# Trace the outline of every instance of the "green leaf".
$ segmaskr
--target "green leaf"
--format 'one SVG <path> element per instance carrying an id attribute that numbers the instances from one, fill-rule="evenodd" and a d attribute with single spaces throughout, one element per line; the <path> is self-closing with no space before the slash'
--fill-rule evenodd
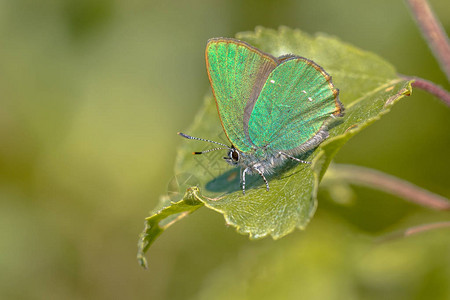
<path id="1" fill-rule="evenodd" d="M 269 176 L 270 191 L 266 192 L 264 184 L 259 176 L 248 176 L 246 193 L 244 196 L 239 184 L 240 178 L 239 169 L 231 167 L 223 161 L 224 151 L 216 151 L 194 157 L 191 152 L 211 149 L 211 144 L 195 141 L 183 141 L 178 153 L 175 168 L 175 174 L 189 174 L 193 186 L 198 186 L 199 192 L 194 196 L 206 206 L 223 214 L 227 224 L 233 225 L 240 233 L 249 234 L 250 238 L 261 238 L 269 235 L 276 239 L 288 234 L 296 228 L 303 229 L 312 217 L 317 205 L 316 195 L 319 183 L 333 157 L 346 141 L 354 135 L 389 111 L 391 106 L 404 96 L 411 93 L 411 82 L 398 77 L 394 68 L 375 54 L 363 51 L 324 34 L 318 34 L 313 37 L 300 31 L 282 27 L 278 31 L 259 27 L 253 32 L 237 33 L 237 38 L 243 40 L 260 49 L 276 56 L 289 53 L 307 57 L 320 65 L 332 76 L 334 84 L 340 89 L 340 98 L 346 109 L 345 117 L 330 130 L 330 138 L 302 158 L 313 162 L 313 165 L 299 164 L 289 162 L 273 175 Z M 213 96 L 207 96 L 203 105 L 187 134 L 229 144 L 220 124 Z"/>
<path id="2" fill-rule="evenodd" d="M 139 264 L 143 267 L 147 268 L 147 262 L 144 255 L 148 249 L 158 236 L 167 228 L 180 219 L 183 218 L 194 211 L 203 206 L 203 203 L 198 200 L 198 188 L 194 187 L 187 190 L 182 200 L 173 203 L 168 196 L 162 197 L 160 203 L 161 208 L 154 211 L 150 217 L 146 218 L 145 225 L 143 232 L 140 234 L 138 244 L 138 252 L 137 257 Z"/>

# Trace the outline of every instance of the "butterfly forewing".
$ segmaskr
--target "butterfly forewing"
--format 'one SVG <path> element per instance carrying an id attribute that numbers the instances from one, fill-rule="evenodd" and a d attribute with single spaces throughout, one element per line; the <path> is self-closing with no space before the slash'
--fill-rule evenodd
<path id="1" fill-rule="evenodd" d="M 252 145 L 249 135 L 248 126 L 254 106 L 267 79 L 277 65 L 277 59 L 260 51 L 244 42 L 232 39 L 218 38 L 209 40 L 206 49 L 206 62 L 208 74 L 224 131 L 232 144 L 239 150 L 244 152 L 249 151 Z"/>
<path id="2" fill-rule="evenodd" d="M 248 126 L 250 139 L 258 147 L 267 147 L 276 150 L 291 151 L 296 148 L 300 147 L 314 137 L 319 131 L 324 130 L 324 123 L 333 116 L 339 116 L 343 108 L 338 99 L 338 90 L 331 84 L 331 77 L 316 64 L 308 59 L 298 57 L 294 57 L 282 61 L 280 65 L 275 68 L 267 79 L 252 111 Z"/>

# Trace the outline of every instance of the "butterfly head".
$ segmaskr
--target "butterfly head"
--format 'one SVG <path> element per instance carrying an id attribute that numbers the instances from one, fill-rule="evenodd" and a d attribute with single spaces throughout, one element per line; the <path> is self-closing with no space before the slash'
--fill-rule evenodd
<path id="1" fill-rule="evenodd" d="M 238 165 L 240 161 L 240 156 L 241 158 L 240 152 L 233 146 L 229 149 L 228 154 L 228 156 L 224 157 L 225 161 L 231 165 L 234 166 Z"/>

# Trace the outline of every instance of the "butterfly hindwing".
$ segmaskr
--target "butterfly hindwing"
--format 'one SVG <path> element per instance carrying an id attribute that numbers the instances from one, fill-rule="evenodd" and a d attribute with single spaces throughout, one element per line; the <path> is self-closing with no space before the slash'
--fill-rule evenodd
<path id="1" fill-rule="evenodd" d="M 281 63 L 273 70 L 267 79 L 257 100 L 250 117 L 248 127 L 250 139 L 257 147 L 263 147 L 295 154 L 296 149 L 309 149 L 318 144 L 327 137 L 326 126 L 324 126 L 329 119 L 342 114 L 343 107 L 338 98 L 338 91 L 333 85 L 330 77 L 323 69 L 313 62 L 307 59 L 295 56 L 286 58 L 280 58 Z"/>
<path id="2" fill-rule="evenodd" d="M 278 64 L 277 59 L 268 54 L 262 52 L 244 42 L 233 39 L 223 38 L 216 38 L 208 41 L 206 49 L 206 63 L 209 78 L 223 128 L 230 142 L 239 150 L 243 152 L 249 151 L 252 145 L 249 135 L 248 126 L 252 111 L 261 91 L 269 76 Z"/>

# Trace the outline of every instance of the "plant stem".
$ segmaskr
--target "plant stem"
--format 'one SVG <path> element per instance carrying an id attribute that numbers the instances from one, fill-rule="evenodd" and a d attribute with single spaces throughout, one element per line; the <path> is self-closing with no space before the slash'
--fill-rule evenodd
<path id="1" fill-rule="evenodd" d="M 433 193 L 419 187 L 409 182 L 379 171 L 363 167 L 341 164 L 334 164 L 333 166 L 338 177 L 351 183 L 385 191 L 405 199 L 413 203 L 437 210 L 450 210 L 450 201 L 442 196 Z"/>
<path id="2" fill-rule="evenodd" d="M 432 94 L 442 100 L 446 105 L 450 107 L 450 93 L 441 87 L 432 82 L 418 77 L 401 75 L 401 77 L 402 77 L 408 80 L 414 80 L 412 86 L 426 91 Z"/>
<path id="3" fill-rule="evenodd" d="M 446 222 L 441 222 L 425 224 L 409 228 L 404 231 L 404 236 L 408 236 L 427 231 L 435 229 L 442 228 L 450 227 L 450 221 Z"/>
<path id="4" fill-rule="evenodd" d="M 422 33 L 433 53 L 447 77 L 448 81 L 450 81 L 450 44 L 447 36 L 440 23 L 434 14 L 431 8 L 426 0 L 406 0 L 418 25 Z"/>
<path id="5" fill-rule="evenodd" d="M 446 228 L 450 228 L 450 221 L 446 221 L 442 222 L 439 222 L 424 224 L 408 228 L 404 230 L 398 231 L 382 236 L 376 240 L 378 241 L 376 242 L 383 243 L 389 241 L 395 240 L 401 238 L 407 237 L 421 233 L 437 229 Z"/>

